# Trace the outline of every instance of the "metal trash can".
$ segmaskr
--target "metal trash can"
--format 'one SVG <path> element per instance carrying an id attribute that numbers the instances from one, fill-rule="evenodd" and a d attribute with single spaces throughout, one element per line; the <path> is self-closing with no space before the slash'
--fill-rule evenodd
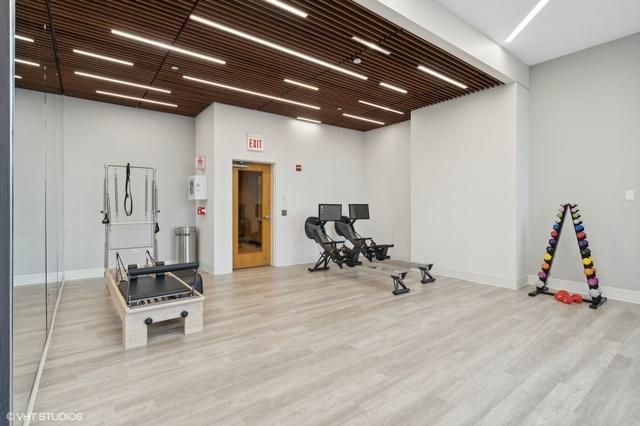
<path id="1" fill-rule="evenodd" d="M 196 227 L 186 227 L 179 227 L 175 228 L 176 244 L 176 252 L 177 262 L 179 263 L 198 262 L 197 244 L 197 231 Z"/>

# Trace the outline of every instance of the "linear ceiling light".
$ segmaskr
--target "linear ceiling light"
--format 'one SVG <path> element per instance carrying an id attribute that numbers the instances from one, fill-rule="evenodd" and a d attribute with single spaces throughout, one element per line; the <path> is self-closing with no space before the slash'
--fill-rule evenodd
<path id="1" fill-rule="evenodd" d="M 164 102 L 156 101 L 148 99 L 130 96 L 109 92 L 98 90 L 96 90 L 96 93 L 99 94 L 115 97 L 126 99 L 134 100 L 142 102 L 160 105 L 172 107 L 178 107 L 178 105 Z"/>
<path id="2" fill-rule="evenodd" d="M 15 58 L 14 60 L 17 64 L 18 63 L 31 66 L 40 67 L 40 64 L 33 62 L 25 60 Z"/>
<path id="3" fill-rule="evenodd" d="M 374 107 L 380 109 L 398 114 L 403 115 L 405 114 L 401 111 L 379 105 L 365 101 L 359 99 L 359 103 Z"/>
<path id="4" fill-rule="evenodd" d="M 16 39 L 29 42 L 34 43 L 34 39 L 33 39 L 29 37 L 18 35 L 16 34 L 14 35 L 15 39 Z"/>
<path id="5" fill-rule="evenodd" d="M 15 78 L 18 79 L 22 79 L 22 76 L 18 75 L 14 75 Z"/>
<path id="6" fill-rule="evenodd" d="M 320 107 L 287 99 L 248 90 L 215 82 L 185 75 L 183 75 L 183 78 L 189 80 L 202 83 L 221 88 L 239 92 L 257 96 L 270 99 L 277 101 L 288 103 L 301 106 L 308 108 L 319 110 Z"/>
<path id="7" fill-rule="evenodd" d="M 346 117 L 348 117 L 360 120 L 377 124 L 381 125 L 385 125 L 385 123 L 378 121 L 362 117 L 354 115 L 343 113 L 342 115 Z"/>
<path id="8" fill-rule="evenodd" d="M 431 75 L 449 83 L 458 87 L 462 89 L 466 89 L 469 87 L 468 86 L 459 82 L 440 73 L 432 69 L 422 65 L 418 65 L 418 69 Z"/>
<path id="9" fill-rule="evenodd" d="M 319 89 L 318 87 L 310 85 L 296 81 L 289 79 L 285 78 L 283 81 L 287 83 L 295 85 L 306 88 L 311 90 L 318 91 Z"/>
<path id="10" fill-rule="evenodd" d="M 390 84 L 382 82 L 380 82 L 379 85 L 388 89 L 393 90 L 400 93 L 405 94 L 407 93 L 407 90 L 406 90 Z"/>
<path id="11" fill-rule="evenodd" d="M 201 23 L 202 23 L 211 27 L 228 33 L 257 43 L 302 59 L 316 64 L 363 80 L 367 80 L 367 77 L 363 75 L 325 61 L 291 49 L 266 40 L 232 28 L 222 24 L 192 14 L 189 18 Z"/>
<path id="12" fill-rule="evenodd" d="M 507 38 L 504 43 L 509 43 L 515 39 L 518 35 L 543 8 L 545 7 L 549 0 L 540 0 L 529 13 L 518 25 Z"/>
<path id="13" fill-rule="evenodd" d="M 302 117 L 295 117 L 299 120 L 310 122 L 318 124 L 321 124 L 321 121 L 313 119 Z"/>
<path id="14" fill-rule="evenodd" d="M 366 46 L 370 48 L 378 51 L 386 55 L 390 55 L 392 53 L 391 52 L 385 49 L 374 43 L 361 38 L 357 36 L 352 36 L 352 40 L 353 40 Z"/>
<path id="15" fill-rule="evenodd" d="M 287 11 L 303 18 L 305 18 L 309 15 L 303 11 L 283 2 L 278 0 L 264 0 L 267 2 L 283 9 Z"/>
<path id="16" fill-rule="evenodd" d="M 173 51 L 185 55 L 194 57 L 223 65 L 227 63 L 223 60 L 206 55 L 195 52 L 177 47 L 166 43 L 160 42 L 142 37 L 127 32 L 111 29 L 112 34 L 120 36 L 151 45 L 157 47 L 164 49 Z"/>
<path id="17" fill-rule="evenodd" d="M 79 54 L 91 57 L 120 64 L 130 66 L 135 65 L 131 62 L 110 57 L 86 51 L 79 49 L 73 49 L 73 52 Z"/>
<path id="18" fill-rule="evenodd" d="M 81 76 L 119 84 L 135 87 L 142 88 L 148 90 L 160 92 L 170 94 L 171 92 L 170 90 L 158 88 L 140 84 L 130 82 L 106 77 L 92 74 L 83 72 L 75 71 L 74 74 Z"/>

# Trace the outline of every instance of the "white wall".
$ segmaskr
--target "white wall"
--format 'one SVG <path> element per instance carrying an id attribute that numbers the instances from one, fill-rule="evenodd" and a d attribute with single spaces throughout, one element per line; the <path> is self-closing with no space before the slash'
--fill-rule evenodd
<path id="1" fill-rule="evenodd" d="M 187 177 L 193 173 L 195 145 L 195 122 L 193 118 L 73 98 L 64 97 L 64 115 L 65 149 L 64 154 L 66 263 L 67 279 L 100 273 L 103 263 L 104 225 L 100 224 L 101 218 L 104 163 L 154 166 L 158 168 L 159 204 L 160 213 L 159 254 L 160 259 L 175 260 L 175 238 L 173 232 L 173 227 L 194 224 L 194 203 L 187 198 Z M 134 197 L 134 212 L 144 208 L 143 193 L 138 192 Z M 120 204 L 122 203 L 124 179 L 120 179 Z"/>
<path id="2" fill-rule="evenodd" d="M 519 177 L 517 168 L 518 156 L 526 154 L 526 140 L 519 140 L 517 120 L 527 118 L 517 104 L 526 101 L 526 95 L 519 93 L 523 89 L 515 83 L 411 112 L 411 258 L 417 262 L 434 262 L 436 273 L 469 280 L 514 288 L 526 282 L 526 276 L 518 276 L 521 262 L 517 257 L 524 254 L 518 249 L 526 235 L 518 232 L 522 208 L 517 205 L 522 200 L 517 195 Z M 521 123 L 524 130 L 527 123 Z"/>
<path id="3" fill-rule="evenodd" d="M 44 274 L 45 266 L 45 172 L 44 164 L 45 160 L 45 93 L 16 89 L 15 94 L 15 136 L 14 169 L 15 177 L 14 208 L 14 274 L 18 276 Z M 44 282 L 44 276 L 38 279 L 34 282 Z"/>
<path id="4" fill-rule="evenodd" d="M 308 123 L 277 115 L 219 104 L 213 104 L 213 135 L 208 143 L 213 144 L 213 158 L 209 160 L 208 174 L 214 174 L 206 219 L 213 226 L 213 235 L 199 234 L 204 245 L 208 237 L 213 239 L 213 257 L 208 259 L 201 256 L 201 264 L 213 264 L 213 272 L 217 274 L 232 272 L 232 160 L 242 160 L 274 164 L 273 176 L 272 211 L 273 238 L 275 250 L 272 254 L 272 263 L 278 266 L 315 261 L 318 255 L 318 250 L 314 242 L 306 238 L 304 231 L 304 222 L 307 217 L 317 215 L 317 204 L 322 203 L 342 203 L 346 206 L 350 202 L 361 199 L 364 192 L 363 133 L 331 126 Z M 263 153 L 248 152 L 246 148 L 247 133 L 258 133 L 265 137 L 265 149 Z M 295 164 L 302 164 L 302 172 L 295 172 Z M 280 216 L 281 209 L 288 209 L 288 216 Z"/>
<path id="5" fill-rule="evenodd" d="M 204 155 L 206 158 L 206 169 L 203 171 L 196 171 L 197 174 L 203 174 L 207 176 L 207 184 L 209 200 L 196 201 L 196 207 L 201 206 L 206 208 L 206 215 L 195 215 L 195 224 L 199 233 L 198 244 L 198 252 L 200 267 L 207 272 L 213 272 L 213 252 L 214 248 L 213 219 L 213 184 L 214 180 L 213 173 L 213 157 L 214 113 L 214 104 L 212 104 L 195 117 L 195 149 L 196 155 Z"/>
<path id="6" fill-rule="evenodd" d="M 531 239 L 529 254 L 531 274 L 537 274 L 558 205 L 563 202 L 577 202 L 582 210 L 585 229 L 605 295 L 626 298 L 614 288 L 640 291 L 636 264 L 640 258 L 640 200 L 624 201 L 625 190 L 632 189 L 640 196 L 640 46 L 640 33 L 532 67 L 531 128 Z M 551 277 L 580 282 L 581 291 L 587 289 L 574 236 L 565 234 L 557 250 Z M 634 300 L 640 302 L 640 295 L 636 294 Z"/>
<path id="7" fill-rule="evenodd" d="M 378 244 L 391 243 L 395 245 L 389 252 L 393 259 L 410 260 L 410 205 L 411 125 L 410 121 L 401 123 L 366 132 L 364 136 L 364 155 L 365 187 L 364 196 L 354 202 L 369 203 L 371 220 L 357 223 L 357 228 L 362 235 L 372 236 Z"/>

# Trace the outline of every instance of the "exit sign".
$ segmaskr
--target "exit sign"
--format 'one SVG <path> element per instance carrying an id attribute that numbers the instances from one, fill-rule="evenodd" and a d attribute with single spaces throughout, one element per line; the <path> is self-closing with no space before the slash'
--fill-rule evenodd
<path id="1" fill-rule="evenodd" d="M 264 149 L 264 140 L 263 136 L 254 134 L 248 134 L 247 137 L 247 149 L 250 151 L 258 151 L 262 152 Z"/>

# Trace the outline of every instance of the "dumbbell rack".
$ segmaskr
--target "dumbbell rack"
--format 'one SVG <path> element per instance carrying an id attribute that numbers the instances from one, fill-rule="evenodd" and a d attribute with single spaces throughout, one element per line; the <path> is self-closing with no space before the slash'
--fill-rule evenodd
<path id="1" fill-rule="evenodd" d="M 571 221 L 573 226 L 580 251 L 585 274 L 589 288 L 589 293 L 591 300 L 585 299 L 591 309 L 596 309 L 605 303 L 607 298 L 602 296 L 599 286 L 599 280 L 596 274 L 596 270 L 591 257 L 591 252 L 582 223 L 581 216 L 577 204 L 562 204 L 557 214 L 551 235 L 542 264 L 542 269 L 538 274 L 539 281 L 536 285 L 536 290 L 529 293 L 529 296 L 534 297 L 540 294 L 544 294 L 554 296 L 555 292 L 549 291 L 547 284 L 555 257 L 555 253 L 567 216 Z"/>

